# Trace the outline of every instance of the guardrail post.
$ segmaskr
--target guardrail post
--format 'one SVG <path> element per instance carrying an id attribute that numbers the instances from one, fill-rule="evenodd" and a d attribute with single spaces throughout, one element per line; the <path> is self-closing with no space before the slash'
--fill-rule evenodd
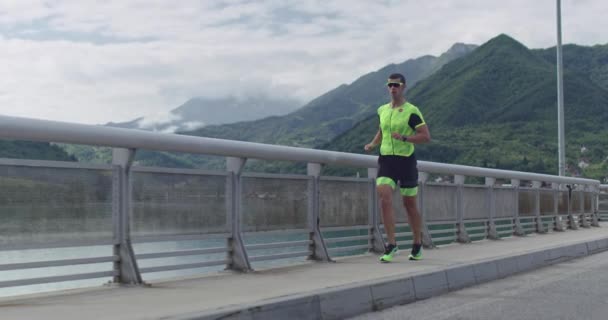
<path id="1" fill-rule="evenodd" d="M 252 270 L 245 247 L 242 235 L 242 227 L 241 223 L 242 211 L 241 207 L 242 199 L 242 187 L 241 174 L 247 159 L 235 157 L 226 157 L 226 168 L 229 173 L 227 177 L 226 192 L 227 220 L 228 227 L 231 231 L 231 235 L 228 239 L 228 262 L 227 269 L 230 269 L 243 272 L 248 272 Z"/>
<path id="2" fill-rule="evenodd" d="M 468 235 L 464 221 L 464 205 L 463 192 L 465 177 L 462 175 L 454 175 L 454 184 L 456 184 L 456 192 L 455 197 L 456 201 L 457 225 L 456 227 L 457 231 L 457 242 L 463 243 L 467 243 L 471 242 L 471 241 Z"/>
<path id="3" fill-rule="evenodd" d="M 555 218 L 555 226 L 554 230 L 563 232 L 565 229 L 564 225 L 562 221 L 561 216 L 559 213 L 559 196 L 560 184 L 556 183 L 552 183 L 551 186 L 553 193 L 554 212 Z"/>
<path id="4" fill-rule="evenodd" d="M 588 215 L 586 211 L 585 213 L 585 200 L 586 186 L 584 185 L 578 185 L 577 188 L 581 191 L 577 194 L 579 194 L 580 204 L 580 209 L 579 209 L 581 214 L 580 216 L 582 220 L 582 224 L 581 222 L 582 227 L 586 228 L 590 228 L 592 226 L 591 225 L 588 220 Z"/>
<path id="5" fill-rule="evenodd" d="M 312 242 L 310 249 L 311 254 L 309 257 L 310 260 L 325 261 L 333 261 L 330 257 L 319 226 L 320 222 L 320 190 L 319 181 L 322 165 L 317 163 L 307 163 L 307 173 L 311 178 L 309 185 L 308 221 L 309 227 L 309 238 Z"/>
<path id="6" fill-rule="evenodd" d="M 592 226 L 597 227 L 599 227 L 599 212 L 597 204 L 597 198 L 599 190 L 599 188 L 595 186 L 589 185 L 588 184 L 589 192 L 591 195 L 591 200 L 592 220 Z"/>
<path id="7" fill-rule="evenodd" d="M 113 247 L 114 255 L 119 256 L 120 260 L 114 263 L 114 270 L 119 273 L 112 281 L 123 284 L 143 284 L 130 238 L 131 187 L 131 178 L 130 180 L 131 168 L 136 150 L 134 149 L 112 148 L 112 163 L 114 167 L 113 174 L 113 190 L 112 205 L 113 213 L 112 217 L 114 237 L 115 243 Z"/>
<path id="8" fill-rule="evenodd" d="M 515 206 L 513 222 L 514 224 L 514 235 L 519 236 L 525 236 L 526 234 L 523 227 L 522 227 L 519 214 L 519 200 L 520 180 L 518 179 L 511 179 L 511 183 L 515 191 Z"/>
<path id="9" fill-rule="evenodd" d="M 579 228 L 578 224 L 574 218 L 574 215 L 572 205 L 572 193 L 573 189 L 572 185 L 565 185 L 568 190 L 568 210 L 569 228 L 575 230 Z"/>
<path id="10" fill-rule="evenodd" d="M 370 238 L 370 247 L 371 251 L 378 253 L 383 253 L 385 249 L 385 245 L 383 237 L 379 227 L 380 223 L 379 221 L 378 198 L 376 187 L 375 180 L 377 176 L 378 168 L 368 168 L 368 176 L 371 180 L 369 192 L 369 198 L 368 207 L 370 228 L 369 232 L 371 237 Z"/>
<path id="11" fill-rule="evenodd" d="M 532 187 L 534 190 L 534 204 L 534 209 L 536 224 L 536 232 L 539 233 L 546 233 L 540 212 L 540 190 L 542 183 L 539 181 L 532 181 Z"/>
<path id="12" fill-rule="evenodd" d="M 487 199 L 489 206 L 489 216 L 487 230 L 488 234 L 488 238 L 495 240 L 500 239 L 497 232 L 495 223 L 494 218 L 495 218 L 496 204 L 496 196 L 494 190 L 494 186 L 497 178 L 489 177 L 485 177 L 485 184 L 487 188 Z"/>
<path id="13" fill-rule="evenodd" d="M 424 199 L 426 195 L 426 182 L 428 179 L 428 173 L 420 172 L 418 182 L 419 180 L 419 192 L 418 201 L 420 210 L 422 226 L 422 243 L 424 247 L 429 248 L 434 247 L 431 234 L 429 232 L 428 227 L 426 221 L 426 211 L 424 203 Z"/>

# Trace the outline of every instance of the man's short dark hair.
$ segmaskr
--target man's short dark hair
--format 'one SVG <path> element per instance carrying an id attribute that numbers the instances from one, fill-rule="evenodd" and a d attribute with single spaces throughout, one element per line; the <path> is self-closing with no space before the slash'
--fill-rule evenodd
<path id="1" fill-rule="evenodd" d="M 389 79 L 398 79 L 403 83 L 405 84 L 406 83 L 406 79 L 405 78 L 402 74 L 398 73 L 394 73 L 389 76 Z"/>

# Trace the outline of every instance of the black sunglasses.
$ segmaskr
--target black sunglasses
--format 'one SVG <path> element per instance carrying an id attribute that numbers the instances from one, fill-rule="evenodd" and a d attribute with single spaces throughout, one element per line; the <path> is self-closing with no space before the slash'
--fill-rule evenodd
<path id="1" fill-rule="evenodd" d="M 386 85 L 390 88 L 394 87 L 397 88 L 398 88 L 403 84 L 399 83 L 389 83 Z"/>

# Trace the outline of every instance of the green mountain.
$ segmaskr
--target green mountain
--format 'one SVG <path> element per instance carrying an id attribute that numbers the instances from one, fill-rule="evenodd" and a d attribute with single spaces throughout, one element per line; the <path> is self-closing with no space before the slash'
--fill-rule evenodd
<path id="1" fill-rule="evenodd" d="M 432 144 L 417 146 L 418 159 L 424 160 L 517 170 L 552 173 L 557 173 L 557 107 L 555 66 L 536 52 L 528 49 L 520 43 L 505 35 L 501 35 L 489 41 L 467 56 L 447 64 L 440 70 L 421 82 L 408 93 L 408 99 L 420 108 L 429 126 L 433 139 Z M 608 133 L 604 124 L 608 121 L 608 91 L 577 68 L 564 70 L 566 152 L 571 174 L 580 174 L 597 178 L 608 175 L 605 143 Z M 372 115 L 332 141 L 318 148 L 361 153 L 363 145 L 371 140 L 378 128 L 378 116 Z M 580 161 L 593 164 L 584 169 L 578 167 Z"/>
<path id="2" fill-rule="evenodd" d="M 20 141 L 16 140 L 0 140 L 0 158 L 26 159 L 45 160 L 68 161 L 78 161 L 74 156 L 70 155 L 60 147 L 43 142 Z"/>
<path id="3" fill-rule="evenodd" d="M 134 160 L 134 163 L 138 165 L 149 166 L 171 167 L 184 168 L 192 168 L 201 167 L 202 164 L 208 162 L 212 157 L 203 157 L 195 155 L 175 153 L 161 152 L 146 150 L 137 150 Z M 57 146 L 79 161 L 84 162 L 106 164 L 111 163 L 112 159 L 112 152 L 111 148 L 69 144 L 57 144 Z"/>
<path id="4" fill-rule="evenodd" d="M 589 78 L 595 83 L 608 90 L 608 44 L 590 46 L 581 46 L 573 44 L 569 44 L 562 47 L 562 57 L 564 68 L 571 70 Z M 556 47 L 534 50 L 534 53 L 554 65 L 556 65 Z"/>

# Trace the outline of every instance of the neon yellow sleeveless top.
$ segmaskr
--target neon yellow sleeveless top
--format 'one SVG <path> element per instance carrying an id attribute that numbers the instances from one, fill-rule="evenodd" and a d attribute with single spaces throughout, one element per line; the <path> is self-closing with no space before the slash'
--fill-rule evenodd
<path id="1" fill-rule="evenodd" d="M 380 155 L 387 155 L 410 156 L 414 153 L 414 144 L 409 142 L 392 138 L 392 133 L 396 132 L 402 135 L 409 136 L 413 135 L 418 127 L 426 124 L 422 115 L 418 108 L 411 103 L 407 102 L 398 107 L 392 108 L 390 101 L 389 103 L 379 107 L 377 111 L 380 121 L 380 127 L 382 134 L 382 140 L 380 148 Z"/>

